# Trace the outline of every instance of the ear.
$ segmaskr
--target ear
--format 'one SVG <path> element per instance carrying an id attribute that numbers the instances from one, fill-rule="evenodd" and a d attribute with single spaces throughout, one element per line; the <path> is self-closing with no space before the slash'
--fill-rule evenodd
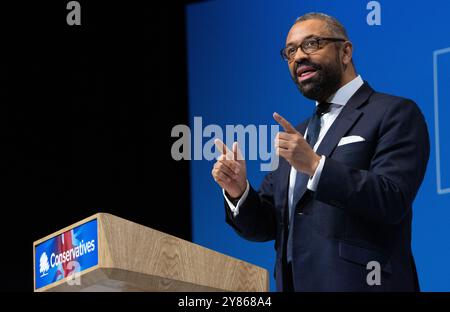
<path id="1" fill-rule="evenodd" d="M 344 66 L 348 66 L 351 63 L 352 59 L 352 55 L 353 47 L 351 42 L 349 41 L 347 41 L 343 43 L 343 54 L 342 61 L 344 65 Z"/>

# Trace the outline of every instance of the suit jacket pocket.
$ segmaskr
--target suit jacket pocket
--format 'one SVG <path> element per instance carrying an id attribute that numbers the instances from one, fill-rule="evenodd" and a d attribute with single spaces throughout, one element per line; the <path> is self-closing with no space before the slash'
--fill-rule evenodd
<path id="1" fill-rule="evenodd" d="M 336 148 L 331 156 L 331 158 L 348 165 L 354 168 L 367 170 L 370 166 L 370 162 L 373 156 L 373 143 L 369 141 L 365 141 L 361 142 L 350 143 Z"/>
<path id="2" fill-rule="evenodd" d="M 374 250 L 368 249 L 347 243 L 348 242 L 339 242 L 339 256 L 344 259 L 360 265 L 367 266 L 368 263 L 372 261 L 376 261 L 380 264 L 382 272 L 383 271 L 390 274 L 392 272 L 391 265 L 390 261 L 383 255 L 379 252 Z"/>
<path id="3" fill-rule="evenodd" d="M 348 153 L 358 153 L 367 150 L 371 150 L 372 142 L 368 141 L 358 141 L 360 142 L 356 142 L 347 144 L 341 146 L 337 146 L 333 154 Z"/>

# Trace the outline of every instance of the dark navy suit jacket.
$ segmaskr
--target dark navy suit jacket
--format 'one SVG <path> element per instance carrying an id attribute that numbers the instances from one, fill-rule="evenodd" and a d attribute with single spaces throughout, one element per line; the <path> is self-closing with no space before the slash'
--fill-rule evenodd
<path id="1" fill-rule="evenodd" d="M 429 156 L 429 137 L 424 117 L 415 103 L 406 99 L 376 92 L 365 82 L 352 97 L 342 110 L 317 149 L 317 154 L 327 156 L 316 192 L 302 198 L 297 205 L 294 215 L 293 254 L 293 280 L 295 291 L 419 291 L 419 285 L 411 249 L 412 204 L 424 176 Z M 288 192 L 290 165 L 281 157 L 278 168 L 267 175 L 258 192 L 251 187 L 247 198 L 239 208 L 239 214 L 234 218 L 225 201 L 226 220 L 240 236 L 252 241 L 264 241 L 275 240 L 276 257 L 275 274 L 278 290 L 282 291 L 285 266 L 285 250 L 287 234 Z M 378 261 L 381 265 L 381 285 L 369 286 L 366 280 L 369 271 L 365 266 L 371 261 Z M 341 138 L 350 135 L 363 136 L 364 141 L 337 146 Z M 308 120 L 296 127 L 299 132 L 304 133 L 307 126 Z"/>

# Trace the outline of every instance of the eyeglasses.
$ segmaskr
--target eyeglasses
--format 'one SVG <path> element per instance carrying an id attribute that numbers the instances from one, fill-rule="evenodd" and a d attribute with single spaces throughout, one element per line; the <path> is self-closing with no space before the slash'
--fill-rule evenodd
<path id="1" fill-rule="evenodd" d="M 303 41 L 299 46 L 288 46 L 284 48 L 280 51 L 282 58 L 286 61 L 292 61 L 296 54 L 299 47 L 304 53 L 308 55 L 313 53 L 324 47 L 324 42 L 344 42 L 348 40 L 340 38 L 320 37 L 313 37 Z"/>

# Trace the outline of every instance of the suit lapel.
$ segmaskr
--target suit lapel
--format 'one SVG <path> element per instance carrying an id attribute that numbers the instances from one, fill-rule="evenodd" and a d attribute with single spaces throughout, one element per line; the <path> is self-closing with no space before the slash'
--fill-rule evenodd
<path id="1" fill-rule="evenodd" d="M 371 88 L 366 81 L 351 98 L 342 110 L 327 132 L 320 144 L 317 150 L 317 154 L 326 156 L 327 158 L 331 154 L 341 139 L 359 118 L 363 114 L 357 108 L 364 104 L 371 94 L 375 91 Z"/>
<path id="2" fill-rule="evenodd" d="M 321 155 L 329 156 L 337 145 L 339 141 L 358 119 L 362 113 L 356 109 L 364 104 L 371 94 L 375 91 L 371 88 L 366 81 L 351 98 L 345 106 L 328 131 L 318 148 L 317 153 Z M 288 210 L 288 199 L 289 179 L 291 168 L 290 164 L 284 159 L 280 157 L 279 162 L 279 166 L 280 174 L 279 178 L 281 182 L 280 192 L 283 199 L 282 205 L 283 209 L 282 214 L 283 220 L 286 220 L 286 213 Z M 309 120 L 309 119 L 295 128 L 304 136 Z"/>

